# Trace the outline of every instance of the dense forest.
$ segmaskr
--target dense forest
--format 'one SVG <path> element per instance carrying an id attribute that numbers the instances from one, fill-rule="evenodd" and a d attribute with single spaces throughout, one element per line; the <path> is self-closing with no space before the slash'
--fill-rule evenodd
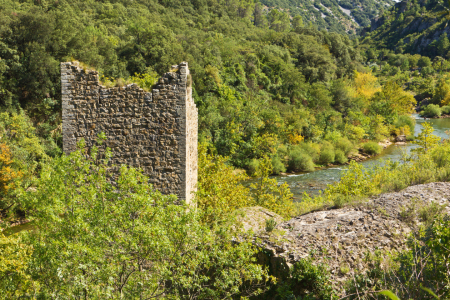
<path id="1" fill-rule="evenodd" d="M 267 14 L 261 8 L 261 4 L 250 1 L 188 1 L 175 3 L 162 1 L 114 2 L 46 2 L 38 3 L 6 1 L 2 9 L 2 88 L 0 99 L 5 107 L 25 109 L 47 145 L 47 152 L 57 153 L 60 143 L 60 99 L 59 62 L 74 59 L 100 70 L 104 81 L 114 81 L 118 78 L 147 82 L 167 71 L 168 66 L 184 60 L 189 62 L 194 80 L 194 96 L 199 112 L 199 128 L 201 137 L 210 141 L 220 155 L 230 156 L 233 165 L 253 172 L 258 159 L 268 154 L 273 160 L 276 173 L 287 169 L 311 171 L 315 165 L 326 165 L 334 162 L 345 163 L 350 152 L 364 140 L 380 140 L 400 131 L 409 136 L 413 125 L 406 115 L 414 108 L 415 100 L 398 85 L 389 83 L 385 87 L 364 70 L 357 39 L 352 40 L 348 36 L 318 30 L 302 23 L 300 17 L 294 18 L 292 23 L 280 12 L 274 10 Z M 395 99 L 400 99 L 400 107 L 385 96 L 392 92 Z M 368 152 L 378 151 L 372 144 Z"/>
<path id="2" fill-rule="evenodd" d="M 72 0 L 2 0 L 0 7 L 0 299 L 338 299 L 339 294 L 327 281 L 327 269 L 308 260 L 295 266 L 288 280 L 276 278 L 269 267 L 257 263 L 256 258 L 261 251 L 251 233 L 242 231 L 239 220 L 245 207 L 260 206 L 275 212 L 286 219 L 315 210 L 352 205 L 379 193 L 399 190 L 413 184 L 450 180 L 449 143 L 432 136 L 432 128 L 425 126 L 421 135 L 414 137 L 415 120 L 409 115 L 417 109 L 425 117 L 450 115 L 450 63 L 447 59 L 450 42 L 442 33 L 421 52 L 411 37 L 408 42 L 398 38 L 402 28 L 419 15 L 432 16 L 439 20 L 430 32 L 446 25 L 447 5 L 430 0 L 401 2 L 395 5 L 386 1 L 329 1 L 219 0 Z M 103 85 L 120 86 L 132 81 L 149 90 L 170 66 L 187 60 L 192 74 L 194 99 L 199 111 L 199 180 L 195 207 L 181 206 L 175 197 L 155 191 L 141 171 L 122 166 L 116 183 L 110 183 L 109 151 L 102 153 L 95 147 L 88 154 L 81 143 L 78 150 L 69 155 L 62 155 L 62 143 L 60 62 L 75 61 L 99 71 Z M 311 172 L 320 167 L 348 164 L 354 155 L 377 155 L 383 150 L 379 143 L 397 137 L 417 142 L 417 150 L 404 159 L 405 165 L 389 164 L 374 171 L 364 170 L 353 161 L 344 180 L 315 197 L 306 194 L 302 202 L 294 203 L 288 186 L 269 176 L 289 172 Z M 358 289 L 366 291 L 366 300 L 378 289 L 391 288 L 402 297 L 410 294 L 387 281 L 380 267 L 373 270 L 379 273 L 362 274 L 345 288 L 348 296 Z M 448 259 L 448 248 L 440 248 L 441 240 L 447 241 L 450 235 L 437 210 L 434 216 L 440 222 L 421 228 L 435 233 L 425 236 L 422 230 L 415 241 L 427 244 L 439 263 Z M 444 297 L 450 295 L 444 268 L 417 280 Z M 402 279 L 410 276 L 412 260 L 406 251 L 405 258 L 389 273 Z M 379 12 L 379 18 L 360 37 L 355 34 L 359 26 L 367 26 Z M 250 183 L 242 184 L 249 176 L 257 178 Z M 341 8 L 351 10 L 354 21 Z M 269 232 L 274 225 L 268 222 L 265 229 Z M 26 221 L 25 227 L 12 226 Z M 98 147 L 105 141 L 99 136 Z"/>

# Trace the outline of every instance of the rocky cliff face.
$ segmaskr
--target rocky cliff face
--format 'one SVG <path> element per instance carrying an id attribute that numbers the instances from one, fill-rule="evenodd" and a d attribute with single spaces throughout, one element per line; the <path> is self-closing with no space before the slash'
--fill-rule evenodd
<path id="1" fill-rule="evenodd" d="M 353 276 L 355 271 L 361 272 L 370 267 L 363 258 L 377 250 L 386 251 L 406 249 L 407 234 L 416 229 L 423 220 L 423 212 L 432 205 L 440 209 L 445 213 L 450 214 L 450 183 L 431 183 L 410 187 L 400 192 L 385 194 L 375 197 L 367 202 L 347 207 L 309 213 L 278 224 L 274 231 L 270 233 L 260 230 L 261 245 L 265 250 L 265 255 L 261 255 L 260 260 L 271 267 L 272 272 L 279 277 L 287 276 L 288 270 L 295 262 L 313 255 L 315 262 L 326 263 L 330 268 L 333 281 L 337 288 L 345 281 Z"/>
<path id="2" fill-rule="evenodd" d="M 442 34 L 450 35 L 450 28 L 447 24 L 447 19 L 439 13 L 444 11 L 444 4 L 437 2 L 430 3 L 420 0 L 417 4 L 409 0 L 396 3 L 393 9 L 379 17 L 372 19 L 370 28 L 366 28 L 362 36 L 369 37 L 364 41 L 384 49 L 386 47 L 394 50 L 398 50 L 400 46 L 406 53 L 418 54 L 430 56 L 434 56 L 438 55 L 436 47 L 430 47 L 430 44 L 439 39 Z"/>
<path id="3" fill-rule="evenodd" d="M 393 0 L 351 0 L 329 1 L 322 0 L 318 1 L 310 0 L 292 0 L 288 1 L 282 0 L 262 0 L 261 3 L 269 10 L 275 8 L 289 13 L 292 17 L 296 15 L 302 16 L 304 23 L 307 24 L 311 22 L 320 29 L 342 33 L 349 32 L 353 32 L 370 25 L 370 20 L 376 16 L 381 10 L 386 9 L 395 3 Z"/>

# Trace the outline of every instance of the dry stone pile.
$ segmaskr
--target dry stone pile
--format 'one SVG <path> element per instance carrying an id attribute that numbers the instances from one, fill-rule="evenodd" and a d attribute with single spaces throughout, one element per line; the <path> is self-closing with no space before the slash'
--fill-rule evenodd
<path id="1" fill-rule="evenodd" d="M 371 199 L 366 203 L 337 209 L 331 209 L 309 213 L 278 224 L 275 230 L 271 234 L 256 226 L 254 231 L 259 231 L 259 243 L 265 250 L 265 255 L 259 260 L 270 266 L 275 275 L 279 277 L 287 276 L 288 268 L 297 261 L 313 255 L 315 262 L 325 263 L 330 267 L 333 281 L 337 286 L 351 277 L 356 272 L 360 272 L 369 267 L 365 262 L 364 258 L 378 250 L 385 251 L 406 249 L 407 234 L 416 229 L 420 221 L 419 212 L 433 203 L 440 206 L 445 213 L 450 214 L 450 183 L 432 183 L 412 186 L 400 192 L 383 194 Z M 266 214 L 265 220 L 272 217 Z M 247 224 L 247 228 L 252 224 Z"/>

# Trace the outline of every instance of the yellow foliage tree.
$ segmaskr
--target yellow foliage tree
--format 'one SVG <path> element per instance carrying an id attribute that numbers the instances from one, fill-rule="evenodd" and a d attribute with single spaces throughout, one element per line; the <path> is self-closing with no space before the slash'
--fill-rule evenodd
<path id="1" fill-rule="evenodd" d="M 227 164 L 227 158 L 221 156 L 208 153 L 208 142 L 199 143 L 199 167 L 198 190 L 196 194 L 196 203 L 203 213 L 203 218 L 205 222 L 211 224 L 215 222 L 229 221 L 231 214 L 240 208 L 258 205 L 275 212 L 287 218 L 292 216 L 294 212 L 294 206 L 292 201 L 293 195 L 286 183 L 279 187 L 276 180 L 268 177 L 272 172 L 272 165 L 271 160 L 268 156 L 264 156 L 260 161 L 256 174 L 257 178 L 256 183 L 250 185 L 250 189 L 241 183 L 248 178 L 245 173 L 237 171 L 231 166 Z"/>
<path id="2" fill-rule="evenodd" d="M 21 177 L 22 173 L 18 171 L 13 170 L 11 166 L 13 162 L 10 150 L 8 146 L 4 144 L 0 144 L 0 191 L 3 195 L 8 193 L 13 187 L 14 189 L 15 180 Z"/>
<path id="3" fill-rule="evenodd" d="M 290 144 L 294 145 L 298 145 L 300 143 L 304 140 L 304 137 L 301 135 L 297 133 L 293 133 L 289 135 L 289 140 Z"/>
<path id="4" fill-rule="evenodd" d="M 257 205 L 267 208 L 281 215 L 286 218 L 292 217 L 294 213 L 294 205 L 292 200 L 293 196 L 287 183 L 284 183 L 279 186 L 277 180 L 269 177 L 272 172 L 272 164 L 271 160 L 268 156 L 264 156 L 260 161 L 256 173 L 257 181 L 250 186 L 252 194 Z"/>
<path id="5" fill-rule="evenodd" d="M 380 91 L 375 94 L 371 99 L 372 103 L 378 102 L 387 104 L 385 110 L 388 106 L 392 112 L 394 112 L 399 115 L 406 115 L 412 113 L 416 104 L 416 100 L 412 94 L 403 90 L 401 86 L 400 86 L 394 82 L 387 82 Z"/>
<path id="6" fill-rule="evenodd" d="M 231 166 L 227 164 L 227 159 L 221 156 L 208 153 L 208 142 L 199 143 L 199 150 L 198 163 L 199 167 L 198 190 L 196 196 L 197 205 L 204 213 L 204 220 L 209 223 L 220 220 L 237 209 L 244 207 L 251 206 L 255 203 L 249 193 L 249 189 L 241 184 L 242 181 L 248 178 L 243 172 L 238 172 Z"/>
<path id="7" fill-rule="evenodd" d="M 373 95 L 381 90 L 381 88 L 376 77 L 370 72 L 366 73 L 362 73 L 355 71 L 354 75 L 353 86 L 353 93 L 352 91 L 353 96 L 362 98 L 365 100 L 369 100 Z"/>

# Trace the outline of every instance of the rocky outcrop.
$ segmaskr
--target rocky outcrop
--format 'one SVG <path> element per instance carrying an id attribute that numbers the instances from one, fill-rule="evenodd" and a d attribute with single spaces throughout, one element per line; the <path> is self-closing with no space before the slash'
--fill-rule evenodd
<path id="1" fill-rule="evenodd" d="M 260 234 L 261 244 L 264 250 L 265 258 L 260 260 L 271 266 L 271 270 L 277 270 L 276 275 L 280 277 L 287 276 L 287 267 L 291 266 L 296 262 L 313 254 L 316 263 L 322 262 L 329 266 L 334 284 L 338 287 L 356 272 L 360 272 L 369 267 L 365 261 L 365 257 L 376 250 L 387 251 L 398 251 L 406 248 L 407 234 L 416 229 L 422 220 L 419 215 L 424 216 L 430 205 L 440 208 L 446 213 L 450 213 L 450 183 L 431 183 L 427 184 L 412 186 L 400 192 L 379 195 L 363 203 L 338 209 L 331 209 L 309 213 L 278 224 L 273 232 Z"/>
<path id="2" fill-rule="evenodd" d="M 404 143 L 407 142 L 406 136 L 404 135 L 398 135 L 400 136 L 396 136 L 395 140 L 398 144 L 398 142 Z"/>

